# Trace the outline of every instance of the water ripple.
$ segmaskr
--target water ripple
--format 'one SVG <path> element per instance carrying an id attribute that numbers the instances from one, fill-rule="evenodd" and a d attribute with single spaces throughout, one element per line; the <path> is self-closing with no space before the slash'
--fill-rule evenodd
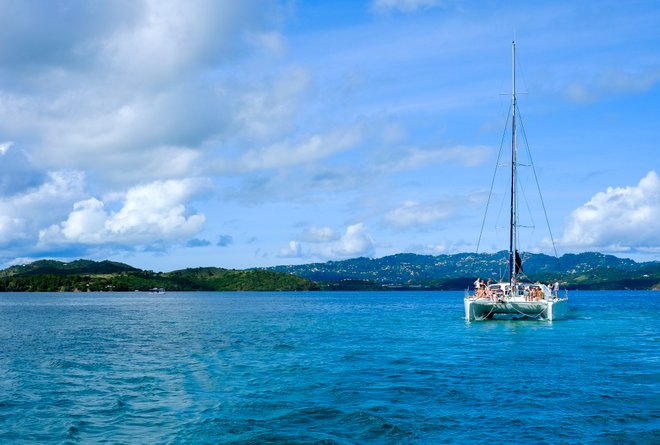
<path id="1" fill-rule="evenodd" d="M 657 443 L 660 436 L 660 376 L 659 333 L 660 294 L 648 292 L 582 292 L 571 301 L 571 318 L 553 323 L 533 321 L 489 321 L 467 324 L 462 318 L 462 294 L 447 292 L 362 293 L 203 293 L 154 295 L 114 294 L 0 294 L 0 376 L 0 443 L 170 443 L 285 444 L 532 443 L 564 444 L 593 443 Z"/>

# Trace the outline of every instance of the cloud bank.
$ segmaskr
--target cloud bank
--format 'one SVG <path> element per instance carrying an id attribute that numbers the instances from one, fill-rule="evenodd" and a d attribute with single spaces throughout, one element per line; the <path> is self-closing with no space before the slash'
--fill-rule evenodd
<path id="1" fill-rule="evenodd" d="M 39 232 L 39 241 L 41 245 L 76 244 L 89 244 L 146 245 L 157 242 L 188 238 L 196 234 L 202 229 L 205 219 L 203 214 L 191 213 L 183 204 L 209 184 L 204 181 L 194 180 L 170 180 L 155 182 L 130 189 L 123 199 L 121 208 L 117 211 L 109 210 L 104 202 L 96 198 L 90 198 L 73 204 L 73 210 L 64 221 Z"/>
<path id="2" fill-rule="evenodd" d="M 613 252 L 644 251 L 653 251 L 660 252 L 660 179 L 655 171 L 650 171 L 636 186 L 620 187 L 608 187 L 606 191 L 597 193 L 585 204 L 571 213 L 561 242 L 566 247 L 576 249 L 592 249 Z"/>

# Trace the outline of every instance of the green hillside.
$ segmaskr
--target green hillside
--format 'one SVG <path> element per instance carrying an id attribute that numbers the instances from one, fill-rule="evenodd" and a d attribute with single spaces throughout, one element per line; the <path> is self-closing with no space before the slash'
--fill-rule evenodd
<path id="1" fill-rule="evenodd" d="M 120 263 L 105 261 L 98 262 L 86 260 L 79 260 L 68 263 L 49 260 L 40 260 L 27 265 L 13 266 L 0 272 L 0 291 L 52 292 L 63 291 L 144 291 L 154 288 L 163 288 L 170 291 L 283 291 L 315 290 L 319 287 L 310 280 L 289 274 L 265 270 L 233 270 L 217 268 L 204 268 L 188 269 L 164 273 L 145 271 Z"/>
<path id="2" fill-rule="evenodd" d="M 424 288 L 454 290 L 467 288 L 477 278 L 499 280 L 508 275 L 508 252 L 502 251 L 491 254 L 462 253 L 451 255 L 437 255 L 398 254 L 375 259 L 360 258 L 322 263 L 272 267 L 274 271 L 290 273 L 316 281 L 323 289 L 341 289 L 343 283 L 361 282 L 363 287 L 371 287 L 391 289 Z M 548 255 L 523 253 L 522 257 L 526 279 L 534 281 L 561 281 L 567 288 L 582 289 L 649 289 L 660 286 L 660 262 L 638 263 L 632 260 L 599 253 L 588 252 L 579 254 L 567 254 L 557 259 Z"/>
<path id="3" fill-rule="evenodd" d="M 109 261 L 102 261 L 98 262 L 89 260 L 77 260 L 68 263 L 54 260 L 39 260 L 26 265 L 13 266 L 7 269 L 0 271 L 0 277 L 21 276 L 35 274 L 43 275 L 46 274 L 69 275 L 82 274 L 108 274 L 126 272 L 139 272 L 140 270 L 128 265 L 121 263 Z"/>

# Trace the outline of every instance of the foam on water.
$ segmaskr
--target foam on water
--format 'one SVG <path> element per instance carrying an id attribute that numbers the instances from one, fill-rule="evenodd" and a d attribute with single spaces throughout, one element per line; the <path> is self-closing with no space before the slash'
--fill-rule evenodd
<path id="1" fill-rule="evenodd" d="M 163 295 L 122 294 L 0 294 L 0 443 L 237 443 L 337 444 L 370 443 L 660 443 L 660 294 L 651 292 L 574 292 L 569 319 L 554 322 L 514 320 L 467 323 L 463 320 L 462 292 L 367 292 L 359 293 L 171 293 Z"/>

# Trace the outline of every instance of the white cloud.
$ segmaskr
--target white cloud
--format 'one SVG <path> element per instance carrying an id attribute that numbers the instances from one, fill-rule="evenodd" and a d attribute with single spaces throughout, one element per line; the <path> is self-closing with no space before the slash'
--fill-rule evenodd
<path id="1" fill-rule="evenodd" d="M 311 78 L 310 72 L 299 67 L 290 67 L 281 74 L 260 85 L 249 87 L 238 85 L 246 91 L 238 99 L 233 111 L 234 119 L 237 123 L 244 138 L 258 143 L 285 136 L 293 130 L 294 119 L 310 86 Z"/>
<path id="2" fill-rule="evenodd" d="M 407 201 L 396 208 L 391 210 L 385 214 L 384 219 L 385 223 L 398 229 L 402 229 L 425 226 L 447 219 L 455 214 L 455 208 L 449 203 L 428 203 L 424 204 L 414 201 Z"/>
<path id="3" fill-rule="evenodd" d="M 277 10 L 276 3 L 271 1 L 247 0 L 242 1 L 194 0 L 182 3 L 175 0 L 146 0 L 139 2 L 140 14 L 132 25 L 115 28 L 113 34 L 104 36 L 101 48 L 104 59 L 114 69 L 122 72 L 134 82 L 147 82 L 151 84 L 178 78 L 182 72 L 213 65 L 230 58 L 239 47 L 245 44 L 246 36 L 264 32 L 263 28 L 274 19 L 268 16 Z"/>
<path id="4" fill-rule="evenodd" d="M 301 241 L 315 243 L 319 243 L 332 241 L 337 239 L 338 237 L 337 233 L 329 227 L 310 227 L 305 229 L 299 237 Z"/>
<path id="5" fill-rule="evenodd" d="M 328 246 L 327 251 L 331 257 L 343 257 L 345 258 L 361 256 L 373 256 L 375 248 L 375 243 L 373 239 L 368 233 L 364 224 L 360 223 L 348 226 L 344 235 L 336 242 L 332 243 Z"/>
<path id="6" fill-rule="evenodd" d="M 341 258 L 350 258 L 364 256 L 373 256 L 375 251 L 375 241 L 367 231 L 363 223 L 357 223 L 346 227 L 345 233 L 338 238 L 334 231 L 329 228 L 315 229 L 309 229 L 302 234 L 302 240 L 312 244 L 310 246 L 306 246 L 298 240 L 294 240 L 290 241 L 287 247 L 282 249 L 278 253 L 278 257 L 291 258 L 308 258 L 313 257 L 325 260 Z M 316 237 L 312 239 L 312 235 L 316 235 Z"/>
<path id="7" fill-rule="evenodd" d="M 620 187 L 608 187 L 606 191 L 598 193 L 592 197 L 590 201 L 572 212 L 570 216 L 561 243 L 568 248 L 589 249 L 618 252 L 660 248 L 660 179 L 655 171 L 650 171 L 636 186 Z"/>
<path id="8" fill-rule="evenodd" d="M 0 215 L 0 243 L 6 243 L 16 239 L 21 239 L 24 235 L 24 230 L 26 222 L 24 219 L 17 217 L 12 217 L 5 215 Z"/>
<path id="9" fill-rule="evenodd" d="M 0 144 L 0 155 L 5 156 L 8 151 L 13 144 L 13 142 L 5 142 Z"/>
<path id="10" fill-rule="evenodd" d="M 75 0 L 66 7 L 56 2 L 29 1 L 2 5 L 4 13 L 0 18 L 0 55 L 3 90 L 0 94 L 0 128 L 5 135 L 18 142 L 29 140 L 35 161 L 43 171 L 71 168 L 94 172 L 88 176 L 96 181 L 111 181 L 113 187 L 127 188 L 137 181 L 191 176 L 199 165 L 200 153 L 221 135 L 225 139 L 256 121 L 236 119 L 249 105 L 255 76 L 243 76 L 240 88 L 228 81 L 237 74 L 228 68 L 253 51 L 255 46 L 279 53 L 284 43 L 278 32 L 278 19 L 282 6 L 272 0 L 194 0 L 183 2 L 168 0 L 109 1 L 94 6 Z M 307 82 L 304 74 L 263 83 L 261 90 L 274 92 L 263 105 L 269 112 L 261 119 L 285 128 L 281 120 L 291 120 L 286 110 L 292 98 Z M 154 160 L 168 165 L 146 169 L 144 164 Z M 282 79 L 291 79 L 302 86 L 281 86 Z M 29 16 L 30 21 L 10 19 Z"/>
<path id="11" fill-rule="evenodd" d="M 258 149 L 252 149 L 246 152 L 237 160 L 227 160 L 219 162 L 217 166 L 218 170 L 225 173 L 249 172 L 257 170 L 274 169 L 280 169 L 302 164 L 312 163 L 328 157 L 340 152 L 351 149 L 360 140 L 360 133 L 358 129 L 352 128 L 347 130 L 336 131 L 325 135 L 314 135 L 303 141 L 296 144 L 284 143 L 278 143 Z"/>
<path id="12" fill-rule="evenodd" d="M 66 220 L 41 231 L 39 236 L 41 245 L 82 243 L 87 244 L 123 244 L 146 245 L 154 242 L 187 238 L 202 230 L 205 219 L 205 215 L 192 213 L 185 206 L 185 202 L 209 185 L 207 181 L 194 179 L 180 180 L 158 181 L 145 185 L 132 188 L 126 193 L 120 210 L 115 212 L 107 209 L 105 203 L 95 198 L 86 199 L 75 203 L 72 211 Z"/>
<path id="13" fill-rule="evenodd" d="M 66 171 L 58 171 L 45 174 L 45 179 L 41 184 L 7 197 L 0 197 L 0 243 L 9 243 L 13 241 L 30 240 L 34 238 L 39 229 L 51 223 L 58 218 L 65 216 L 73 202 L 82 198 L 85 194 L 85 176 L 82 172 Z"/>
<path id="14" fill-rule="evenodd" d="M 470 147 L 466 146 L 456 146 L 451 148 L 439 149 L 422 149 L 415 147 L 408 148 L 396 159 L 386 162 L 381 165 L 381 169 L 386 172 L 391 172 L 412 170 L 432 164 L 439 163 L 456 162 L 462 165 L 470 167 L 476 166 L 486 161 L 492 151 L 489 147 L 481 146 Z"/>
<path id="15" fill-rule="evenodd" d="M 377 12 L 382 13 L 395 10 L 403 12 L 411 12 L 420 9 L 424 9 L 439 6 L 444 2 L 438 0 L 373 0 L 371 8 Z"/>
<path id="16" fill-rule="evenodd" d="M 293 240 L 289 242 L 286 248 L 280 249 L 277 256 L 281 258 L 298 258 L 303 256 L 301 245 L 298 241 Z"/>

